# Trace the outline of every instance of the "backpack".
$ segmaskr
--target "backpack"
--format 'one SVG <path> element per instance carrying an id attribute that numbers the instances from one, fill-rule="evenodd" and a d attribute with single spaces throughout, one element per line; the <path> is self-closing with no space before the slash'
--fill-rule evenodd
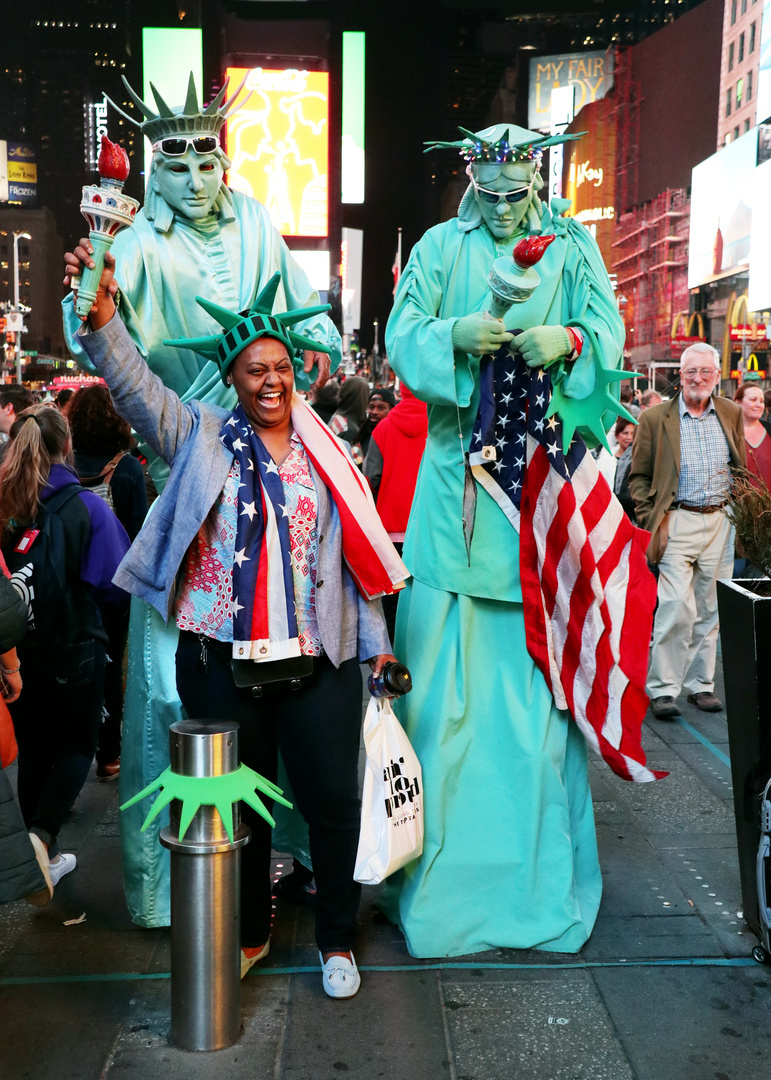
<path id="1" fill-rule="evenodd" d="M 81 555 L 91 535 L 91 523 L 87 508 L 77 496 L 83 490 L 79 484 L 73 483 L 59 490 L 44 503 L 39 503 L 36 520 L 27 528 L 18 526 L 4 544 L 3 550 L 13 584 L 27 602 L 28 624 L 23 648 L 43 649 L 50 658 L 53 672 L 59 682 L 76 685 L 89 680 L 93 667 L 95 638 L 105 641 L 99 609 L 87 584 L 80 579 Z M 26 542 L 32 529 L 38 530 L 30 542 Z"/>

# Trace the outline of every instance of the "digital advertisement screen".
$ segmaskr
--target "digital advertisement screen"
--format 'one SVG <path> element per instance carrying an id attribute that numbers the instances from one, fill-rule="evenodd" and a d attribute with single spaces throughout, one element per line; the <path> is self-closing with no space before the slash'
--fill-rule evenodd
<path id="1" fill-rule="evenodd" d="M 750 267 L 748 289 L 748 304 L 750 311 L 756 312 L 771 308 L 771 216 L 768 212 L 768 197 L 771 190 L 771 160 L 767 160 L 754 171 L 752 187 L 752 233 L 750 251 Z"/>
<path id="2" fill-rule="evenodd" d="M 365 194 L 365 164 L 364 145 L 365 123 L 365 34 L 361 32 L 343 32 L 342 136 L 342 203 L 363 203 Z"/>
<path id="3" fill-rule="evenodd" d="M 690 219 L 688 287 L 695 288 L 704 283 L 727 276 L 746 266 L 749 260 L 752 222 L 752 190 L 757 159 L 758 130 L 754 128 L 694 168 L 692 172 L 691 215 Z"/>
<path id="4" fill-rule="evenodd" d="M 189 76 L 192 71 L 199 98 L 199 105 L 208 104 L 209 98 L 202 102 L 203 89 L 202 30 L 195 28 L 171 27 L 144 27 L 142 34 L 143 62 L 143 99 L 154 108 L 155 102 L 150 86 L 151 81 L 171 109 L 182 105 L 186 98 Z M 149 142 L 145 141 L 145 179 L 149 177 L 152 157 Z M 133 106 L 126 111 L 132 113 Z"/>
<path id="5" fill-rule="evenodd" d="M 234 88 L 247 76 L 247 80 L 236 102 L 241 105 L 228 121 L 225 150 L 232 163 L 226 179 L 230 187 L 255 198 L 265 205 L 276 228 L 284 236 L 326 237 L 328 233 L 328 100 L 329 76 L 327 72 L 291 69 L 231 68 L 226 71 Z"/>

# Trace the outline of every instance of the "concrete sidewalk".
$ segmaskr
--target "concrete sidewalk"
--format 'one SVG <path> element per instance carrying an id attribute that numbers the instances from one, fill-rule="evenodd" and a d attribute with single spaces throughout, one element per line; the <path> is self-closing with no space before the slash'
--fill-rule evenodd
<path id="1" fill-rule="evenodd" d="M 763 1080 L 771 1075 L 771 969 L 750 959 L 755 939 L 742 920 L 725 714 L 703 714 L 683 702 L 682 723 L 647 721 L 644 741 L 651 766 L 671 771 L 668 780 L 637 786 L 617 780 L 599 760 L 590 763 L 604 882 L 603 903 L 594 934 L 579 956 L 501 950 L 439 963 L 411 959 L 397 930 L 374 916 L 375 889 L 364 889 L 357 956 L 364 983 L 358 996 L 347 1003 L 331 1001 L 322 992 L 310 910 L 279 901 L 270 958 L 243 982 L 243 1034 L 236 1047 L 210 1054 L 187 1054 L 168 1046 L 170 999 L 168 931 L 135 928 L 128 919 L 122 894 L 116 786 L 88 782 L 62 834 L 62 847 L 77 852 L 79 868 L 60 883 L 51 906 L 39 910 L 22 903 L 0 908 L 0 1076 L 5 1080 L 139 1080 L 207 1077 L 216 1080 L 333 1080 L 345 1074 L 351 1080 L 543 1080 Z M 85 913 L 83 924 L 63 925 Z"/>

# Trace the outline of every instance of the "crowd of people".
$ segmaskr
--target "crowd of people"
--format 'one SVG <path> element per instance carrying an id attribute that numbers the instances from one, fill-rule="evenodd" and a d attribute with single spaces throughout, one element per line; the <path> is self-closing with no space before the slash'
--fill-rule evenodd
<path id="1" fill-rule="evenodd" d="M 0 387 L 0 548 L 0 673 L 18 750 L 18 806 L 0 786 L 0 808 L 16 844 L 11 886 L 3 847 L 0 898 L 46 903 L 77 859 L 58 847 L 59 830 L 96 757 L 96 780 L 120 780 L 128 797 L 157 777 L 170 723 L 181 717 L 238 720 L 241 760 L 275 783 L 281 760 L 307 831 L 306 875 L 313 874 L 316 935 L 324 989 L 331 997 L 350 998 L 361 985 L 353 950 L 360 887 L 352 880 L 359 829 L 358 759 L 363 662 L 376 674 L 396 658 L 410 666 L 414 688 L 398 709 L 422 766 L 426 798 L 424 854 L 389 880 L 379 902 L 416 957 L 456 956 L 502 946 L 576 952 L 592 933 L 602 891 L 584 737 L 528 650 L 517 523 L 471 467 L 470 449 L 483 417 L 484 356 L 511 352 L 535 381 L 549 371 L 567 400 L 589 402 L 598 377 L 621 363 L 625 331 L 606 271 L 589 231 L 538 199 L 541 183 L 535 133 L 503 124 L 460 142 L 470 180 L 456 217 L 429 230 L 415 247 L 399 284 L 386 336 L 394 386 L 338 375 L 342 341 L 261 204 L 227 188 L 217 132 L 228 114 L 224 91 L 202 112 L 191 84 L 184 109 L 170 117 L 145 105 L 140 126 L 154 148 L 146 205 L 108 254 L 93 309 L 82 321 L 73 310 L 78 275 L 93 264 L 91 242 L 82 239 L 66 257 L 65 324 L 76 359 L 103 382 L 39 405 L 24 388 Z M 717 577 L 732 575 L 733 531 L 723 509 L 730 498 L 730 471 L 746 465 L 763 481 L 771 479 L 771 442 L 762 390 L 745 382 L 732 402 L 718 396 L 719 357 L 704 343 L 683 353 L 680 391 L 667 401 L 654 389 L 621 392 L 632 421 L 620 411 L 596 464 L 631 521 L 651 533 L 647 555 L 658 576 L 658 603 L 648 688 L 654 717 L 674 718 L 681 689 L 705 712 L 723 707 L 714 694 Z M 269 954 L 271 829 L 244 806 L 253 841 L 242 850 L 241 974 Z M 157 831 L 140 835 L 128 814 L 122 821 L 126 898 L 134 921 L 150 927 L 168 922 L 168 865 L 157 857 Z M 501 321 L 485 316 L 488 269 L 528 234 L 555 233 L 539 266 L 540 290 Z M 26 632 L 3 617 L 33 578 L 52 587 L 26 592 Z M 504 431 L 498 444 L 502 469 L 516 456 Z M 164 282 L 169 302 L 160 306 L 147 281 Z M 580 434 L 595 445 L 592 416 Z M 125 685 L 127 653 L 137 677 Z M 255 259 L 239 258 L 246 239 Z"/>

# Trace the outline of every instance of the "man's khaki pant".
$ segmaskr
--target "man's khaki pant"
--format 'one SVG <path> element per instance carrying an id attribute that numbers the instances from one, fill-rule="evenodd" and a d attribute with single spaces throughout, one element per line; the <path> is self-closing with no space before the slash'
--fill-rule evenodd
<path id="1" fill-rule="evenodd" d="M 732 577 L 734 550 L 734 528 L 724 513 L 700 514 L 681 509 L 669 511 L 669 540 L 659 565 L 658 598 L 647 690 L 650 697 L 678 696 L 681 689 L 690 694 L 713 691 L 718 631 L 718 617 L 716 583 L 718 579 Z"/>

